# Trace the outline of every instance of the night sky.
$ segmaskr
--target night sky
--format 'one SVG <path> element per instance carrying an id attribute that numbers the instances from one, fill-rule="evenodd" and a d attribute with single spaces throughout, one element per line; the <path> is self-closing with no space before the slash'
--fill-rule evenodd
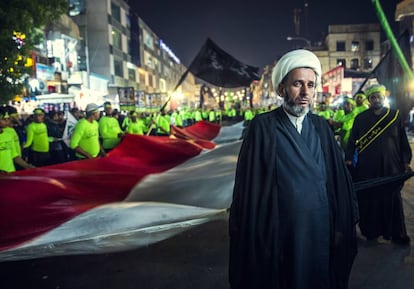
<path id="1" fill-rule="evenodd" d="M 298 36 L 305 37 L 313 42 L 322 41 L 327 33 L 329 24 L 345 24 L 378 23 L 376 12 L 371 0 L 257 0 L 250 1 L 244 0 L 212 0 L 206 1 L 184 0 L 129 0 L 130 5 L 146 23 L 172 50 L 187 67 L 196 55 L 208 36 L 218 45 L 227 52 L 244 63 L 262 68 L 266 65 L 272 63 L 282 54 L 301 44 L 300 41 L 286 41 L 287 36 L 296 36 L 293 21 L 293 12 L 295 8 L 301 9 L 300 18 L 301 25 Z M 381 5 L 396 35 L 398 26 L 394 21 L 395 7 L 402 0 L 380 0 Z M 308 2 L 307 9 L 304 2 Z"/>

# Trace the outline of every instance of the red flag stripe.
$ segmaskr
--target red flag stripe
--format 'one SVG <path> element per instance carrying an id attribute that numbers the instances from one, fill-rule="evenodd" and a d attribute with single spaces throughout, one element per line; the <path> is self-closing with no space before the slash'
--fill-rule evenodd
<path id="1" fill-rule="evenodd" d="M 19 171 L 9 175 L 0 176 L 0 233 L 0 250 L 13 248 L 62 224 L 75 216 L 99 205 L 122 200 L 126 197 L 135 184 L 148 174 L 163 172 L 199 154 L 206 145 L 200 145 L 213 135 L 217 135 L 219 127 L 205 123 L 197 125 L 189 131 L 205 130 L 193 134 L 204 138 L 200 140 L 186 140 L 161 137 L 127 135 L 118 147 L 109 153 L 108 157 L 77 161 L 29 170 Z"/>

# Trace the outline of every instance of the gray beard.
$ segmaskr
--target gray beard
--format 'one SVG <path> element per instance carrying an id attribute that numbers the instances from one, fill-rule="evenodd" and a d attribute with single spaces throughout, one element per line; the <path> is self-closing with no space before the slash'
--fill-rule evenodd
<path id="1" fill-rule="evenodd" d="M 295 103 L 291 100 L 286 100 L 286 97 L 283 103 L 283 105 L 284 109 L 290 114 L 295 115 L 293 116 L 299 117 L 305 115 L 310 111 L 309 106 L 305 107 L 303 107 L 299 105 L 295 105 Z"/>

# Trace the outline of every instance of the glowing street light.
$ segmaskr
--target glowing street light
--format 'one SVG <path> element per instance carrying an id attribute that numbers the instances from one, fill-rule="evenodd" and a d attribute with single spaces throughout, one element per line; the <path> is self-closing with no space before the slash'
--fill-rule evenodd
<path id="1" fill-rule="evenodd" d="M 311 41 L 309 39 L 302 37 L 294 37 L 288 36 L 286 39 L 289 41 L 297 40 L 298 41 L 302 41 L 306 42 L 306 46 L 304 47 L 309 47 L 307 48 L 311 47 Z"/>

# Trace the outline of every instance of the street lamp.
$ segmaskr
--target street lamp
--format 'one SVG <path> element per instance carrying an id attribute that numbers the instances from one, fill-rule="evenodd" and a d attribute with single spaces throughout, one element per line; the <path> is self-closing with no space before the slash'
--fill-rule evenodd
<path id="1" fill-rule="evenodd" d="M 288 36 L 286 39 L 289 41 L 295 40 L 302 41 L 306 42 L 306 46 L 304 47 L 310 48 L 311 46 L 311 41 L 306 38 L 302 37 L 294 37 Z"/>

